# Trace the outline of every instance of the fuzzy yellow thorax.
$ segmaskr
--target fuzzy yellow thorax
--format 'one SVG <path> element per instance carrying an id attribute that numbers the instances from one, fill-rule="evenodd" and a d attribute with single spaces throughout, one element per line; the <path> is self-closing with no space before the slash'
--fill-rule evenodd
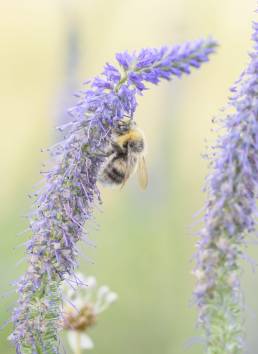
<path id="1" fill-rule="evenodd" d="M 140 140 L 144 137 L 142 137 L 142 133 L 138 130 L 136 129 L 132 129 L 134 130 L 131 130 L 127 133 L 122 135 L 117 138 L 117 144 L 121 146 L 122 147 L 124 143 L 125 143 L 130 140 L 134 141 L 135 140 Z"/>

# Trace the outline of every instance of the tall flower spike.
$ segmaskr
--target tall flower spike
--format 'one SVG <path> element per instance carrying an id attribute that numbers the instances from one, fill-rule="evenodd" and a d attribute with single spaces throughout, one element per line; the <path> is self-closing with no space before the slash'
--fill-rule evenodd
<path id="1" fill-rule="evenodd" d="M 189 74 L 192 67 L 199 68 L 202 63 L 207 61 L 210 54 L 214 52 L 217 43 L 211 39 L 190 42 L 172 47 L 163 47 L 159 49 L 144 49 L 137 53 L 130 54 L 126 52 L 117 54 L 116 58 L 120 66 L 119 70 L 114 65 L 106 64 L 103 73 L 89 82 L 90 87 L 80 92 L 78 104 L 70 110 L 73 121 L 60 128 L 66 135 L 65 139 L 51 149 L 51 155 L 57 160 L 51 171 L 45 174 L 45 185 L 34 202 L 34 210 L 30 217 L 30 227 L 33 235 L 27 246 L 28 270 L 18 282 L 17 287 L 19 296 L 18 303 L 13 313 L 14 330 L 11 337 L 16 347 L 17 353 L 58 353 L 58 332 L 59 312 L 61 297 L 59 293 L 60 284 L 66 274 L 72 275 L 76 269 L 77 241 L 81 239 L 87 239 L 87 233 L 84 227 L 85 222 L 91 218 L 95 202 L 100 201 L 100 194 L 96 185 L 98 173 L 103 160 L 98 151 L 103 151 L 110 142 L 111 131 L 115 124 L 126 116 L 132 119 L 136 108 L 136 96 L 146 89 L 144 82 L 150 82 L 156 84 L 162 79 L 170 80 L 174 77 L 181 77 L 184 73 Z"/>
<path id="2" fill-rule="evenodd" d="M 228 113 L 222 121 L 223 135 L 218 140 L 210 160 L 212 170 L 206 182 L 206 188 L 208 195 L 204 220 L 204 227 L 200 235 L 200 240 L 197 246 L 197 263 L 194 271 L 197 281 L 197 285 L 194 293 L 199 312 L 199 323 L 206 335 L 206 354 L 238 354 L 243 353 L 244 344 L 243 315 L 243 303 L 239 277 L 240 273 L 240 259 L 244 256 L 245 234 L 253 232 L 255 228 L 257 188 L 258 184 L 258 51 L 258 23 L 254 22 L 253 27 L 254 48 L 250 56 L 250 63 L 236 84 L 231 90 L 232 96 L 229 102 Z"/>

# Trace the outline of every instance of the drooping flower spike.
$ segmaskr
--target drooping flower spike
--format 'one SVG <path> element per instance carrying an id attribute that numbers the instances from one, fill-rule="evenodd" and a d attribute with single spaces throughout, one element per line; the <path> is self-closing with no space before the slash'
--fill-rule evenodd
<path id="1" fill-rule="evenodd" d="M 76 269 L 77 241 L 83 239 L 87 241 L 88 236 L 84 226 L 85 222 L 91 218 L 95 203 L 100 201 L 100 194 L 96 184 L 99 171 L 104 159 L 98 151 L 104 151 L 110 140 L 112 128 L 126 116 L 133 120 L 136 107 L 136 96 L 144 91 L 148 82 L 156 84 L 162 79 L 170 80 L 174 77 L 180 77 L 184 74 L 189 74 L 191 68 L 199 68 L 201 64 L 207 61 L 210 54 L 214 52 L 217 43 L 211 39 L 194 41 L 172 47 L 163 47 L 159 49 L 144 49 L 137 53 L 130 54 L 126 52 L 117 54 L 116 58 L 119 64 L 119 68 L 107 63 L 101 75 L 88 82 L 88 88 L 79 93 L 77 105 L 70 110 L 72 118 L 70 123 L 60 128 L 65 134 L 65 139 L 53 147 L 50 152 L 56 162 L 50 171 L 45 174 L 45 185 L 35 200 L 34 209 L 30 217 L 30 227 L 32 234 L 32 238 L 27 244 L 28 269 L 24 276 L 18 281 L 17 286 L 19 296 L 17 305 L 13 313 L 14 330 L 12 334 L 12 339 L 16 347 L 16 353 L 58 353 L 58 334 L 59 312 L 61 297 L 59 290 L 61 282 L 67 274 L 72 275 Z"/>
<path id="2" fill-rule="evenodd" d="M 197 261 L 194 273 L 197 280 L 197 284 L 194 295 L 199 311 L 199 323 L 205 333 L 206 349 L 206 354 L 242 354 L 244 350 L 243 303 L 243 297 L 240 288 L 240 262 L 244 255 L 245 241 L 246 234 L 254 231 L 257 214 L 258 168 L 258 24 L 256 21 L 253 25 L 253 34 L 254 48 L 250 55 L 250 63 L 236 84 L 231 90 L 232 94 L 222 124 L 224 134 L 219 138 L 210 158 L 211 172 L 207 179 L 206 188 L 208 195 L 204 220 L 204 227 L 200 234 L 200 238 L 197 248 Z"/>

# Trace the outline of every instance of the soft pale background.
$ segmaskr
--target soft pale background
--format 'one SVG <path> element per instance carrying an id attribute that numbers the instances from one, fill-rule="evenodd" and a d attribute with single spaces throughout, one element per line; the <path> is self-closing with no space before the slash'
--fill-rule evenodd
<path id="1" fill-rule="evenodd" d="M 96 346 L 92 353 L 133 354 L 196 354 L 202 352 L 199 345 L 188 346 L 194 336 L 198 335 L 195 329 L 196 312 L 190 301 L 193 284 L 190 261 L 196 239 L 192 235 L 193 214 L 203 205 L 204 196 L 201 190 L 206 172 L 206 162 L 199 156 L 204 152 L 205 140 L 211 136 L 211 119 L 226 102 L 229 87 L 239 75 L 247 60 L 247 52 L 250 48 L 251 23 L 256 0 L 86 0 L 70 1 L 0 0 L 0 91 L 1 123 L 0 153 L 1 159 L 0 192 L 1 245 L 0 250 L 1 290 L 0 317 L 2 322 L 8 318 L 15 296 L 7 292 L 12 288 L 8 285 L 25 270 L 25 263 L 17 263 L 23 256 L 23 250 L 14 248 L 25 239 L 15 235 L 26 227 L 24 216 L 31 206 L 26 196 L 40 177 L 38 172 L 41 164 L 47 157 L 40 153 L 40 148 L 51 144 L 55 141 L 54 127 L 61 121 L 60 112 L 72 104 L 69 91 L 80 88 L 80 82 L 99 73 L 104 63 L 113 60 L 114 52 L 175 43 L 212 34 L 222 45 L 210 62 L 188 77 L 151 88 L 139 101 L 137 116 L 139 124 L 145 132 L 148 141 L 149 189 L 144 193 L 140 192 L 133 178 L 123 191 L 104 191 L 104 213 L 96 215 L 102 229 L 91 234 L 98 247 L 94 250 L 82 247 L 83 253 L 91 257 L 96 264 L 91 265 L 82 258 L 79 267 L 87 274 L 95 274 L 100 283 L 106 283 L 119 294 L 119 302 L 99 318 L 98 325 L 89 333 L 94 339 Z M 250 353 L 257 352 L 258 343 L 256 315 L 258 311 L 256 295 L 258 288 L 257 276 L 247 266 L 243 282 L 246 295 L 248 322 L 248 348 Z M 67 68 L 67 36 L 73 22 L 79 35 L 79 60 L 76 67 L 76 60 Z M 0 334 L 0 353 L 15 353 L 5 339 L 12 327 L 8 325 Z"/>

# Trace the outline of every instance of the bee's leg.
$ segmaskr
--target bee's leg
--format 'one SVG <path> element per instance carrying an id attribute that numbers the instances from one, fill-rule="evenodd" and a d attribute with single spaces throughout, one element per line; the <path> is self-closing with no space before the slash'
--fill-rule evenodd
<path id="1" fill-rule="evenodd" d="M 93 157 L 100 157 L 104 158 L 108 157 L 108 154 L 103 153 L 99 152 L 92 152 L 90 155 Z"/>
<path id="2" fill-rule="evenodd" d="M 110 151 L 103 152 L 105 151 L 97 150 L 99 151 L 89 152 L 88 152 L 90 156 L 97 157 L 101 157 L 106 158 L 110 156 L 115 152 L 110 150 Z"/>
<path id="3" fill-rule="evenodd" d="M 101 157 L 105 158 L 110 156 L 114 152 L 113 149 L 110 149 L 106 151 L 104 151 L 100 149 L 96 150 L 97 151 L 92 151 L 89 146 L 88 144 L 84 144 L 86 145 L 82 146 L 82 152 L 90 156 L 97 157 Z"/>

